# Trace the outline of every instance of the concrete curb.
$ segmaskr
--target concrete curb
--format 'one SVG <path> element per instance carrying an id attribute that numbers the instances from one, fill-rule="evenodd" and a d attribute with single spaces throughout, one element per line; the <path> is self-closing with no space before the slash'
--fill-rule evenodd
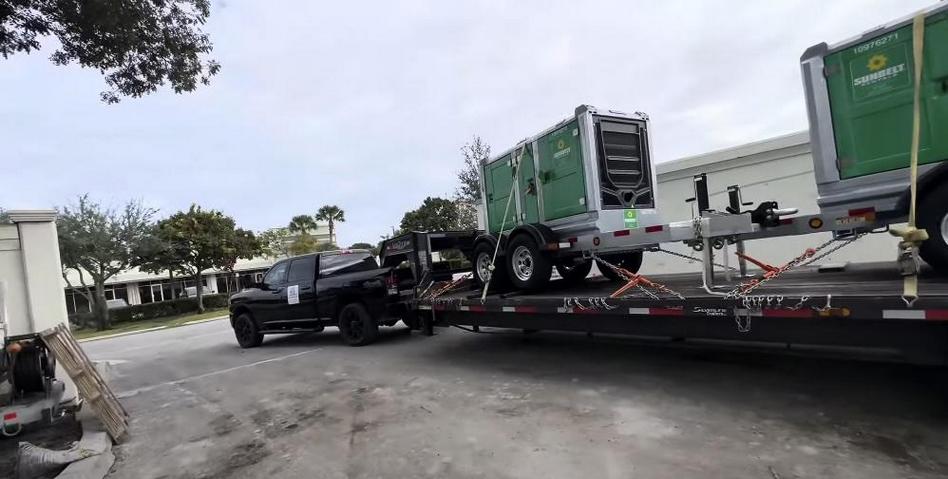
<path id="1" fill-rule="evenodd" d="M 83 435 L 80 444 L 91 453 L 95 454 L 70 464 L 55 478 L 60 479 L 102 479 L 108 474 L 114 462 L 115 458 L 112 452 L 112 442 L 107 433 L 97 428 L 98 422 L 93 427 L 93 420 L 82 420 Z"/>
<path id="2" fill-rule="evenodd" d="M 149 332 L 168 328 L 168 326 L 156 326 L 158 327 L 148 328 L 140 330 L 131 331 L 89 338 L 81 339 L 78 340 L 80 343 L 126 336 Z"/>
<path id="3" fill-rule="evenodd" d="M 222 316 L 216 317 L 197 320 L 190 321 L 183 323 L 178 326 L 184 326 L 198 324 L 225 319 L 228 319 L 229 317 L 227 314 Z"/>
<path id="4" fill-rule="evenodd" d="M 78 340 L 80 343 L 107 339 L 145 333 L 158 330 L 167 329 L 171 329 L 179 327 L 200 324 L 229 318 L 228 314 L 223 316 L 190 321 L 174 326 L 160 326 L 138 330 L 88 338 Z"/>

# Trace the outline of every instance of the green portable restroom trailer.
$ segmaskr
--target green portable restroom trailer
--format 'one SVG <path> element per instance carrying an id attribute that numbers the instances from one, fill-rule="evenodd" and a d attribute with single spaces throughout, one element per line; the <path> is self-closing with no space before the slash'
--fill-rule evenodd
<path id="1" fill-rule="evenodd" d="M 481 182 L 487 231 L 496 234 L 522 224 L 542 224 L 562 235 L 613 231 L 656 224 L 660 221 L 655 209 L 655 174 L 651 162 L 648 133 L 648 117 L 642 113 L 629 114 L 584 105 L 576 108 L 574 115 L 529 138 L 481 165 Z"/>
<path id="2" fill-rule="evenodd" d="M 914 75 L 912 18 L 905 18 L 835 45 L 819 44 L 807 50 L 801 59 L 807 101 L 813 157 L 821 207 L 843 209 L 871 200 L 878 211 L 899 209 L 909 180 L 908 171 L 912 138 Z M 922 176 L 948 157 L 948 4 L 940 3 L 925 12 L 923 71 L 921 87 L 921 127 L 919 161 Z"/>
<path id="3" fill-rule="evenodd" d="M 801 61 L 810 127 L 811 145 L 821 213 L 838 215 L 837 223 L 856 212 L 867 213 L 887 224 L 905 221 L 909 208 L 910 174 L 916 67 L 921 66 L 919 97 L 920 138 L 916 220 L 919 227 L 928 231 L 929 238 L 920 245 L 921 258 L 940 271 L 948 269 L 948 114 L 948 3 L 941 2 L 918 14 L 901 19 L 835 45 L 820 44 L 807 49 Z M 916 18 L 923 18 L 922 60 L 918 66 L 914 60 L 915 33 L 913 25 Z"/>

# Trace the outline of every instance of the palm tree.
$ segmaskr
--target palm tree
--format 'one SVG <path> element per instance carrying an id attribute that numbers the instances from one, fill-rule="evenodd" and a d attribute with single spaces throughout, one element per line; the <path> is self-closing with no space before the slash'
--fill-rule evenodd
<path id="1" fill-rule="evenodd" d="M 318 211 L 315 216 L 315 219 L 321 221 L 326 221 L 328 224 L 330 240 L 331 243 L 336 243 L 334 233 L 335 222 L 345 222 L 344 211 L 337 206 L 333 205 L 323 205 Z"/>
<path id="2" fill-rule="evenodd" d="M 303 234 L 308 233 L 309 230 L 316 228 L 316 222 L 312 216 L 308 215 L 297 215 L 292 218 L 287 228 L 292 232 Z"/>

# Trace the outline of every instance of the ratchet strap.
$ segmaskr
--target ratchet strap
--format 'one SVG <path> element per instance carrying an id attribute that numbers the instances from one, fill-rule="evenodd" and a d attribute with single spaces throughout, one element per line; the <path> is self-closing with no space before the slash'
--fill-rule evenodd
<path id="1" fill-rule="evenodd" d="M 914 85 L 912 138 L 910 156 L 910 199 L 908 221 L 906 228 L 892 228 L 890 233 L 901 238 L 898 246 L 899 250 L 899 264 L 904 277 L 902 298 L 909 307 L 918 299 L 918 286 L 917 277 L 919 268 L 918 251 L 919 244 L 928 239 L 928 233 L 923 229 L 916 228 L 916 208 L 918 157 L 920 145 L 920 95 L 923 61 L 925 14 L 920 12 L 913 20 L 913 41 Z"/>

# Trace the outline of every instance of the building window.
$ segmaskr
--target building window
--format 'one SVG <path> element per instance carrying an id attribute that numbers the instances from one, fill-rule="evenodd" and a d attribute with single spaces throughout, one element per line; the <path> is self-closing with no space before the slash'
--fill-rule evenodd
<path id="1" fill-rule="evenodd" d="M 154 302 L 151 285 L 145 284 L 147 285 L 139 285 L 139 293 L 141 304 L 145 304 L 149 303 Z"/>

